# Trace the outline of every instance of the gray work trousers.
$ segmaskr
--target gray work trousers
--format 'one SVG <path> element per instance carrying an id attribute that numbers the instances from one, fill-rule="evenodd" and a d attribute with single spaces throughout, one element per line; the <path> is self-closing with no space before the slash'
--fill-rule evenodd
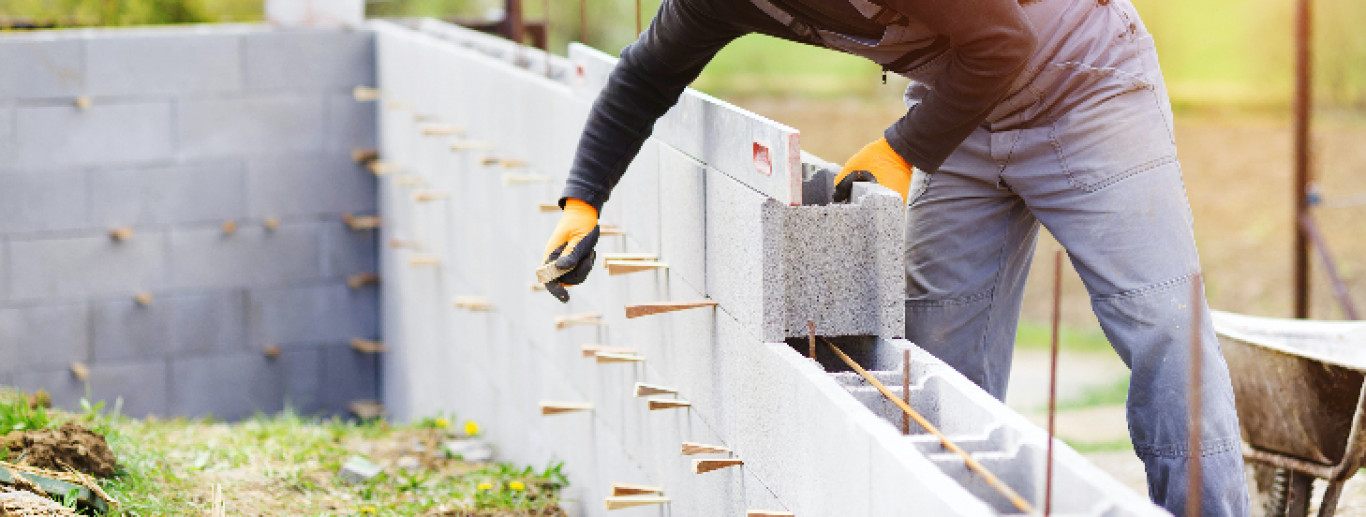
<path id="1" fill-rule="evenodd" d="M 1060 52 L 1031 71 L 1030 100 L 1005 111 L 1014 114 L 978 129 L 935 174 L 915 173 L 908 197 L 906 337 L 948 363 L 996 397 L 1004 399 L 1024 287 L 1040 224 L 1047 228 L 1067 250 L 1090 295 L 1093 310 L 1117 354 L 1132 371 L 1127 401 L 1127 419 L 1135 451 L 1146 467 L 1150 498 L 1170 511 L 1182 515 L 1187 494 L 1189 362 L 1193 303 L 1201 310 L 1202 398 L 1202 516 L 1247 515 L 1249 510 L 1237 418 L 1228 371 L 1216 340 L 1203 294 L 1193 296 L 1194 276 L 1200 271 L 1190 211 L 1176 154 L 1170 108 L 1152 42 L 1126 0 L 1089 3 L 1098 11 L 1075 15 L 1106 17 L 1079 25 L 1102 28 L 1089 40 L 1074 35 L 1076 52 Z M 914 87 L 908 91 L 908 104 L 918 95 Z"/>

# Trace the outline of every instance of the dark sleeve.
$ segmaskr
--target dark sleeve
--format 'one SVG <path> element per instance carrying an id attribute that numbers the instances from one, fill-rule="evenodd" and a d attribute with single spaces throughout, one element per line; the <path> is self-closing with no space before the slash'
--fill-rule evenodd
<path id="1" fill-rule="evenodd" d="M 951 59 L 926 96 L 903 117 L 887 129 L 884 134 L 890 146 L 915 167 L 930 172 L 936 171 L 944 161 L 987 117 L 1008 91 L 1011 84 L 1022 72 L 1038 44 L 1037 36 L 1017 0 L 887 0 L 887 6 L 923 23 L 929 28 L 949 38 Z"/>
<path id="2" fill-rule="evenodd" d="M 653 128 L 654 122 L 674 105 L 684 89 L 697 78 L 706 64 L 729 42 L 749 32 L 733 15 L 731 6 L 750 3 L 736 0 L 664 0 L 653 20 L 636 42 L 626 47 L 591 110 L 581 137 L 560 204 L 570 197 L 581 199 L 599 210 Z"/>

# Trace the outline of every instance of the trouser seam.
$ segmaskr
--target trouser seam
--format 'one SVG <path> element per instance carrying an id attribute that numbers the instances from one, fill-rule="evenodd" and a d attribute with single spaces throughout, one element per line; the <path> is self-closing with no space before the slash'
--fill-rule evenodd
<path id="1" fill-rule="evenodd" d="M 1141 457 L 1158 458 L 1183 458 L 1189 456 L 1189 450 L 1186 444 L 1172 445 L 1155 445 L 1134 443 L 1135 454 Z M 1232 451 L 1241 451 L 1241 438 L 1235 437 L 1226 437 L 1202 445 L 1200 456 L 1205 457 L 1216 455 Z"/>
<path id="2" fill-rule="evenodd" d="M 920 300 L 908 298 L 904 301 L 908 307 L 941 307 L 970 304 L 987 298 L 993 295 L 994 288 L 994 284 L 993 287 L 965 297 L 944 299 L 940 300 Z"/>
<path id="3" fill-rule="evenodd" d="M 1132 298 L 1143 296 L 1156 292 L 1166 290 L 1182 284 L 1194 278 L 1197 273 L 1190 273 L 1172 279 L 1148 286 L 1128 291 L 1113 294 L 1093 296 L 1094 300 L 1100 302 Z"/>

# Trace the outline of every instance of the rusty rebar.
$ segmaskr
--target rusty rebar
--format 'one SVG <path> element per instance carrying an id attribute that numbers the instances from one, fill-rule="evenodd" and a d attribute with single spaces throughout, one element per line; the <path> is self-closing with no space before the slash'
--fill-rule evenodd
<path id="1" fill-rule="evenodd" d="M 1356 309 L 1347 286 L 1340 276 L 1333 258 L 1311 212 L 1306 211 L 1302 213 L 1299 219 L 1299 227 L 1306 235 L 1319 255 L 1323 265 L 1324 271 L 1333 287 L 1335 295 L 1344 313 L 1345 318 L 1349 320 L 1359 320 Z"/>
<path id="2" fill-rule="evenodd" d="M 808 358 L 814 361 L 816 360 L 816 338 L 814 322 L 813 320 L 808 320 L 809 336 Z"/>
<path id="3" fill-rule="evenodd" d="M 1308 235 L 1299 223 L 1299 218 L 1308 211 L 1308 189 L 1310 181 L 1310 115 L 1312 99 L 1311 82 L 1311 16 L 1309 0 L 1297 0 L 1295 18 L 1295 83 L 1293 139 L 1294 183 L 1292 190 L 1294 213 L 1292 229 L 1294 233 L 1293 260 L 1294 318 L 1309 318 Z"/>
<path id="4" fill-rule="evenodd" d="M 638 36 L 642 33 L 642 11 L 641 0 L 635 0 L 635 14 L 636 32 Z"/>
<path id="5" fill-rule="evenodd" d="M 907 415 L 928 432 L 938 438 L 943 447 L 961 457 L 964 461 L 967 468 L 982 477 L 985 482 L 1008 500 L 1018 509 L 1026 513 L 1035 513 L 1034 509 L 1026 500 L 978 461 L 960 447 L 950 440 L 935 426 L 912 408 L 902 399 L 894 394 L 885 385 L 870 374 L 830 341 L 822 337 L 821 339 L 838 357 L 889 400 L 896 405 Z"/>
<path id="6" fill-rule="evenodd" d="M 579 42 L 588 45 L 587 36 L 587 17 L 586 0 L 579 0 Z"/>
<path id="7" fill-rule="evenodd" d="M 1055 424 L 1056 404 L 1057 369 L 1059 352 L 1060 332 L 1061 281 L 1064 251 L 1060 249 L 1055 251 L 1055 257 L 1053 287 L 1053 302 L 1052 306 L 1050 347 L 1051 351 L 1050 366 L 1048 412 L 1048 435 L 1045 479 L 1044 512 L 1045 516 L 1051 515 L 1051 502 L 1053 475 L 1053 449 L 1056 430 Z"/>
<path id="8" fill-rule="evenodd" d="M 1191 310 L 1190 372 L 1188 402 L 1188 477 L 1189 482 L 1186 505 L 1186 513 L 1188 517 L 1199 517 L 1201 513 L 1202 483 L 1201 441 L 1202 367 L 1203 360 L 1202 345 L 1202 319 L 1204 305 L 1202 287 L 1202 275 L 1196 272 L 1192 278 L 1191 297 L 1189 302 Z"/>
<path id="9" fill-rule="evenodd" d="M 903 350 L 903 356 L 902 396 L 904 400 L 909 400 L 910 394 L 910 349 Z M 903 435 L 910 435 L 910 416 L 903 411 L 901 425 L 901 430 Z"/>

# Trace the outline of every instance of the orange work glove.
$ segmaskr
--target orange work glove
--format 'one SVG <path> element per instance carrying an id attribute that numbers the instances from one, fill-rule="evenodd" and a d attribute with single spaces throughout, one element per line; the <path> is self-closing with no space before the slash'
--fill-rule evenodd
<path id="1" fill-rule="evenodd" d="M 899 193 L 905 202 L 914 168 L 891 148 L 885 138 L 880 138 L 864 147 L 850 158 L 835 179 L 834 202 L 849 202 L 852 194 L 853 182 L 868 181 L 880 184 Z"/>
<path id="2" fill-rule="evenodd" d="M 596 209 L 584 201 L 569 197 L 564 204 L 562 217 L 546 245 L 544 253 L 544 265 L 537 271 L 538 281 L 544 284 L 549 292 L 562 302 L 568 302 L 569 296 L 565 285 L 576 285 L 584 281 L 591 270 L 596 255 L 593 249 L 599 237 L 598 214 Z"/>

